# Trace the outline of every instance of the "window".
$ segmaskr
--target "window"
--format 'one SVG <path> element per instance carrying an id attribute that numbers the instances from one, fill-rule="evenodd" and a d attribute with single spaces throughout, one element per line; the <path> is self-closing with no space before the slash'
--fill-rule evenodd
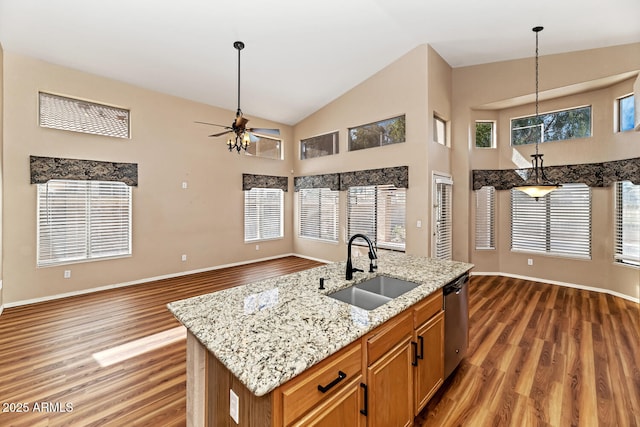
<path id="1" fill-rule="evenodd" d="M 434 115 L 433 126 L 434 124 L 434 141 L 440 144 L 445 145 L 447 144 L 446 141 L 447 136 L 446 131 L 446 121 L 438 116 Z"/>
<path id="2" fill-rule="evenodd" d="M 304 139 L 300 141 L 300 158 L 301 160 L 324 156 L 336 154 L 339 152 L 339 131 Z"/>
<path id="3" fill-rule="evenodd" d="M 50 128 L 123 138 L 130 138 L 129 110 L 109 106 L 51 94 L 39 92 L 39 116 L 40 126 Z"/>
<path id="4" fill-rule="evenodd" d="M 583 184 L 565 184 L 560 188 L 537 200 L 518 190 L 511 189 L 512 204 L 511 223 L 512 250 L 519 251 L 535 252 L 584 258 L 590 258 L 591 230 L 591 191 L 589 187 Z"/>
<path id="5" fill-rule="evenodd" d="M 532 116 L 517 118 L 511 120 L 511 142 L 513 146 L 532 144 L 539 142 L 559 141 L 577 138 L 585 138 L 591 136 L 591 106 L 583 107 L 547 113 L 543 113 L 539 115 L 539 122 L 536 122 L 536 117 Z"/>
<path id="6" fill-rule="evenodd" d="M 244 238 L 245 242 L 282 238 L 283 236 L 283 208 L 284 192 L 279 189 L 254 188 L 244 192 L 245 203 L 244 206 Z"/>
<path id="7" fill-rule="evenodd" d="M 485 186 L 476 192 L 476 210 L 475 233 L 475 249 L 495 249 L 495 188 Z"/>
<path id="8" fill-rule="evenodd" d="M 298 192 L 299 210 L 299 236 L 309 238 L 338 242 L 338 216 L 339 192 L 324 188 L 311 188 L 309 189 L 302 189 Z"/>
<path id="9" fill-rule="evenodd" d="M 615 258 L 616 262 L 638 266 L 640 266 L 640 185 L 635 185 L 628 181 L 616 183 L 615 188 L 616 197 L 615 204 Z"/>
<path id="10" fill-rule="evenodd" d="M 348 129 L 349 141 L 349 150 L 352 151 L 363 149 L 383 146 L 392 144 L 405 142 L 405 115 L 381 121 Z"/>
<path id="11" fill-rule="evenodd" d="M 381 185 L 377 186 L 357 186 L 349 188 L 347 198 L 347 239 L 358 232 L 367 235 L 378 248 L 389 249 L 404 251 L 406 235 L 405 219 L 406 201 L 406 189 L 399 189 L 389 185 Z M 358 239 L 354 244 L 363 244 Z"/>
<path id="12" fill-rule="evenodd" d="M 434 228 L 433 257 L 439 259 L 448 260 L 452 260 L 452 190 L 453 182 L 450 177 L 439 175 L 434 175 Z"/>
<path id="13" fill-rule="evenodd" d="M 37 267 L 65 264 L 73 262 L 131 255 L 131 203 L 132 199 L 131 188 L 124 183 L 118 182 L 60 180 L 52 180 L 37 186 L 37 210 L 38 214 L 37 229 Z"/>
<path id="14" fill-rule="evenodd" d="M 618 128 L 620 132 L 626 131 L 634 129 L 635 111 L 634 99 L 634 95 L 630 95 L 618 99 L 618 104 L 617 108 L 618 114 Z"/>
<path id="15" fill-rule="evenodd" d="M 475 148 L 496 148 L 495 122 L 491 121 L 476 121 L 476 133 Z"/>
<path id="16" fill-rule="evenodd" d="M 246 155 L 264 158 L 280 160 L 282 159 L 282 141 L 279 139 L 256 135 L 252 133 L 249 133 L 251 141 L 245 153 Z"/>

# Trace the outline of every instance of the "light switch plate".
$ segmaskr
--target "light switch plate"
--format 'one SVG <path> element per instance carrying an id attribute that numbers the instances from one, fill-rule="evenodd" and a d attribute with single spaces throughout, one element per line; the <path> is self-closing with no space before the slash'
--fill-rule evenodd
<path id="1" fill-rule="evenodd" d="M 236 424 L 239 424 L 239 400 L 238 396 L 234 393 L 234 391 L 230 389 L 230 414 L 231 418 L 235 421 Z"/>

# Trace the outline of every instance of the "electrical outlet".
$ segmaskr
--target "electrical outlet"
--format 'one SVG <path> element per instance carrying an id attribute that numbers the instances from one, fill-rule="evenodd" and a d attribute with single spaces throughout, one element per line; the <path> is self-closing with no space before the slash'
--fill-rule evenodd
<path id="1" fill-rule="evenodd" d="M 257 244 L 256 243 L 255 249 L 257 252 L 260 248 L 261 247 Z"/>
<path id="2" fill-rule="evenodd" d="M 188 183 L 187 181 L 183 181 L 182 184 L 182 189 L 187 189 L 188 187 Z"/>
<path id="3" fill-rule="evenodd" d="M 422 222 L 421 220 L 417 220 L 416 226 L 417 228 L 421 228 L 422 226 Z"/>
<path id="4" fill-rule="evenodd" d="M 66 279 L 71 278 L 71 270 L 64 270 L 63 277 Z"/>
<path id="5" fill-rule="evenodd" d="M 533 259 L 529 258 L 528 261 L 527 260 L 529 266 L 532 266 L 533 264 Z"/>
<path id="6" fill-rule="evenodd" d="M 235 394 L 233 390 L 230 389 L 230 407 L 229 409 L 231 418 L 236 422 L 234 423 L 239 424 L 239 397 Z"/>
<path id="7" fill-rule="evenodd" d="M 183 262 L 187 260 L 187 256 L 186 254 L 182 254 L 181 259 Z"/>

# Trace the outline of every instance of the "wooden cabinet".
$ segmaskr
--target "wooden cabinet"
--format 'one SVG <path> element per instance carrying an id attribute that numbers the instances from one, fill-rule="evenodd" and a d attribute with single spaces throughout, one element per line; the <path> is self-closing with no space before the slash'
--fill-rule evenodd
<path id="1" fill-rule="evenodd" d="M 367 350 L 366 358 L 367 414 L 367 427 L 412 426 L 414 417 L 413 410 L 413 376 L 412 363 L 414 347 L 411 343 L 413 332 L 413 322 L 411 310 L 407 310 L 364 337 Z"/>
<path id="2" fill-rule="evenodd" d="M 296 427 L 335 427 L 340 426 L 357 427 L 364 426 L 364 417 L 360 411 L 363 407 L 362 405 L 361 376 L 358 377 L 338 391 L 332 396 L 321 403 L 292 425 Z"/>
<path id="3" fill-rule="evenodd" d="M 417 415 L 425 406 L 429 400 L 444 382 L 444 314 L 442 302 L 442 291 L 438 291 L 414 307 L 415 339 L 417 350 L 414 373 L 414 414 Z"/>

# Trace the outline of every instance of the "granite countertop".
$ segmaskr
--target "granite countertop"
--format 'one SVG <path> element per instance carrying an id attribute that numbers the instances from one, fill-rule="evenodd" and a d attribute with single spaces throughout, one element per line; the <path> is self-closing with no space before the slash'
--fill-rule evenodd
<path id="1" fill-rule="evenodd" d="M 334 353 L 471 269 L 474 265 L 461 262 L 438 260 L 391 252 L 384 254 L 381 250 L 378 261 L 378 271 L 368 274 L 368 257 L 354 257 L 354 267 L 362 268 L 366 273 L 356 272 L 352 281 L 345 280 L 346 262 L 338 262 L 291 274 L 170 303 L 167 309 L 256 396 L 262 396 Z M 367 311 L 326 296 L 331 293 L 381 274 L 422 284 L 416 288 L 371 311 Z M 325 278 L 325 290 L 319 290 L 319 278 Z"/>

